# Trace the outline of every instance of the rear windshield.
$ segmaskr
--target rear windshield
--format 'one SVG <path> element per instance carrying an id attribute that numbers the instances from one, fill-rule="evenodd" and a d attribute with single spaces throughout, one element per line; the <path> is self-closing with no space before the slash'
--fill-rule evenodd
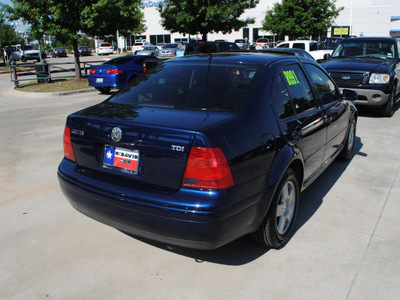
<path id="1" fill-rule="evenodd" d="M 100 47 L 110 47 L 112 46 L 108 43 L 104 43 L 100 44 Z"/>
<path id="2" fill-rule="evenodd" d="M 155 107 L 196 110 L 211 110 L 234 111 L 238 109 L 245 94 L 255 77 L 259 66 L 234 65 L 214 64 L 210 65 L 205 63 L 174 63 L 170 62 L 157 67 L 150 71 L 139 76 L 119 92 L 112 97 L 110 101 L 114 103 L 125 104 L 136 106 Z"/>
<path id="3" fill-rule="evenodd" d="M 136 58 L 136 56 L 130 55 L 126 56 L 123 56 L 116 58 L 110 60 L 103 63 L 105 65 L 121 65 L 129 62 Z"/>

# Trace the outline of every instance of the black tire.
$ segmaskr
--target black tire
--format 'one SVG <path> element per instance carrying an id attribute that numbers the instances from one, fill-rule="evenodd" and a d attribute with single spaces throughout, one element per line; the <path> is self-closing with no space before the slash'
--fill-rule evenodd
<path id="1" fill-rule="evenodd" d="M 396 84 L 394 84 L 387 103 L 381 107 L 381 112 L 380 112 L 383 117 L 392 117 L 395 111 L 395 100 L 396 88 Z"/>
<path id="2" fill-rule="evenodd" d="M 356 122 L 355 118 L 352 118 L 347 134 L 345 141 L 344 146 L 340 154 L 339 155 L 339 159 L 342 160 L 346 161 L 350 160 L 353 156 L 355 143 L 356 135 Z"/>
<path id="3" fill-rule="evenodd" d="M 111 89 L 110 87 L 98 87 L 96 88 L 100 93 L 105 94 L 106 94 L 110 93 Z"/>
<path id="4" fill-rule="evenodd" d="M 288 169 L 285 173 L 272 200 L 270 207 L 265 218 L 257 231 L 252 234 L 253 239 L 260 244 L 272 248 L 277 248 L 283 245 L 288 240 L 293 229 L 298 209 L 299 197 L 300 190 L 298 180 L 296 174 L 292 169 Z"/>

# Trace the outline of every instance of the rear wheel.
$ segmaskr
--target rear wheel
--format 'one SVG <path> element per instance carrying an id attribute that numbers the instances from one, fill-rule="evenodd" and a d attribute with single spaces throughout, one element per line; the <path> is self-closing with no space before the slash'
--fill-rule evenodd
<path id="1" fill-rule="evenodd" d="M 339 156 L 340 159 L 346 161 L 351 159 L 353 155 L 355 143 L 356 135 L 356 119 L 352 118 L 349 129 L 347 135 L 344 145 L 344 147 Z"/>
<path id="2" fill-rule="evenodd" d="M 381 107 L 381 115 L 385 117 L 392 117 L 395 111 L 395 100 L 396 88 L 396 84 L 394 84 L 389 98 L 387 103 Z"/>
<path id="3" fill-rule="evenodd" d="M 264 220 L 258 229 L 253 235 L 253 239 L 260 244 L 272 248 L 277 248 L 284 244 L 289 238 L 293 228 L 298 209 L 299 195 L 299 184 L 295 173 L 292 169 L 288 169 L 285 173 L 279 185 L 268 212 Z"/>
<path id="4" fill-rule="evenodd" d="M 99 88 L 95 88 L 101 93 L 106 94 L 110 92 L 111 90 L 111 88 L 109 87 L 97 87 Z"/>

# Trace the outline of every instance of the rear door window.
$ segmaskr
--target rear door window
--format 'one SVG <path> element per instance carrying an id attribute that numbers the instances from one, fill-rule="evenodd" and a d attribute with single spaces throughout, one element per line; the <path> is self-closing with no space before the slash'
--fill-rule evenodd
<path id="1" fill-rule="evenodd" d="M 296 114 L 300 114 L 316 107 L 316 102 L 312 92 L 312 90 L 303 72 L 298 64 L 292 64 L 287 66 L 282 69 L 281 74 L 282 78 L 288 89 L 289 94 L 293 102 L 293 104 Z"/>

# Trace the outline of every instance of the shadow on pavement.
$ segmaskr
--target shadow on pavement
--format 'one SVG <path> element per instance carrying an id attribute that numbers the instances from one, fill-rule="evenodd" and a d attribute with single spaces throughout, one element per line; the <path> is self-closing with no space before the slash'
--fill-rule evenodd
<path id="1" fill-rule="evenodd" d="M 213 250 L 200 250 L 171 246 L 161 243 L 130 235 L 131 237 L 164 250 L 180 255 L 193 258 L 196 263 L 208 262 L 226 265 L 237 266 L 246 264 L 252 262 L 265 254 L 271 250 L 253 242 L 251 236 L 247 235 L 217 249 Z M 332 188 L 351 162 L 351 160 L 346 162 L 336 160 L 330 165 L 310 187 L 301 194 L 298 214 L 292 236 L 309 220 L 323 203 L 324 198 L 331 188 Z M 368 156 L 361 151 L 363 145 L 360 138 L 357 136 L 355 146 L 355 155 Z M 321 188 L 311 189 L 316 186 Z"/>

